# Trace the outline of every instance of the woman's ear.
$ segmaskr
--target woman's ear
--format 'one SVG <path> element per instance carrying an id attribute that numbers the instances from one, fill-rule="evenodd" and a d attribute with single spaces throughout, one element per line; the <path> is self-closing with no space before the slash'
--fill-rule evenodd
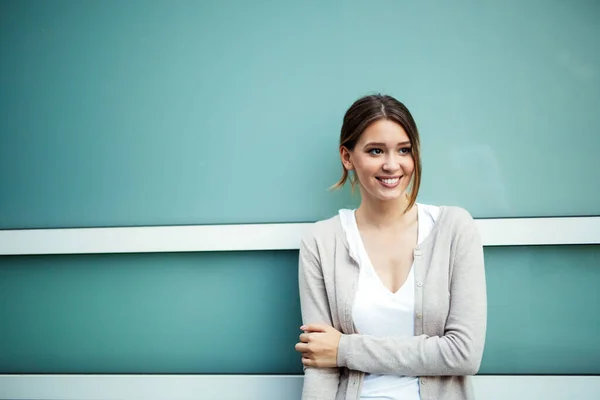
<path id="1" fill-rule="evenodd" d="M 351 157 L 351 152 L 344 146 L 340 146 L 340 155 L 341 161 L 343 165 L 346 170 L 350 171 L 354 169 Z"/>

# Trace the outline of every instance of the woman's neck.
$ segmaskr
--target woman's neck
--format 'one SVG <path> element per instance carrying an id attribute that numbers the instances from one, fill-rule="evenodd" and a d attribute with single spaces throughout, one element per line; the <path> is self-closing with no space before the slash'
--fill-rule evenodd
<path id="1" fill-rule="evenodd" d="M 370 200 L 364 197 L 356 212 L 357 220 L 359 220 L 361 225 L 381 229 L 396 227 L 410 223 L 414 216 L 411 209 L 405 212 L 409 200 L 406 196 L 402 196 L 395 200 L 386 201 Z"/>

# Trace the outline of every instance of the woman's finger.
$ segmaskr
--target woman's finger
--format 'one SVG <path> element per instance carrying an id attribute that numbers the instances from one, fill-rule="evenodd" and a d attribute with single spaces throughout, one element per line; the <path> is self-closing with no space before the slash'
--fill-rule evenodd
<path id="1" fill-rule="evenodd" d="M 308 344 L 304 343 L 297 343 L 295 346 L 295 350 L 299 352 L 306 353 L 310 350 L 309 349 Z"/>
<path id="2" fill-rule="evenodd" d="M 302 357 L 302 362 L 304 366 L 310 367 L 315 366 L 315 361 L 307 357 Z"/>
<path id="3" fill-rule="evenodd" d="M 303 333 L 299 335 L 299 337 L 300 341 L 304 343 L 308 343 L 309 341 L 309 333 Z"/>
<path id="4" fill-rule="evenodd" d="M 324 324 L 308 324 L 300 327 L 300 330 L 311 332 L 325 332 L 331 328 L 331 326 Z"/>

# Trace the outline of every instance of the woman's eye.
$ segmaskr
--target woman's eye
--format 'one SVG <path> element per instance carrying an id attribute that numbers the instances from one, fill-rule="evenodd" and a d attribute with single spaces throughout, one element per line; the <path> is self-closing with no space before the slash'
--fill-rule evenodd
<path id="1" fill-rule="evenodd" d="M 368 153 L 374 155 L 378 155 L 382 153 L 381 149 L 375 149 L 377 148 L 373 149 L 372 149 L 368 151 Z"/>
<path id="2" fill-rule="evenodd" d="M 409 147 L 404 147 L 406 148 L 401 148 L 400 151 L 401 154 L 409 154 L 411 152 L 411 148 Z"/>

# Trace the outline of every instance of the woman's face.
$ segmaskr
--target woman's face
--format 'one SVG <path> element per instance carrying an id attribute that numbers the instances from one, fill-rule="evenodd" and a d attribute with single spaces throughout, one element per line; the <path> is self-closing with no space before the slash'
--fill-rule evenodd
<path id="1" fill-rule="evenodd" d="M 392 121 L 383 119 L 375 122 L 366 128 L 352 151 L 342 147 L 340 151 L 342 162 L 347 170 L 354 170 L 359 182 L 362 197 L 383 201 L 395 200 L 404 195 L 411 180 L 415 165 L 412 155 L 410 139 L 402 126 Z"/>

